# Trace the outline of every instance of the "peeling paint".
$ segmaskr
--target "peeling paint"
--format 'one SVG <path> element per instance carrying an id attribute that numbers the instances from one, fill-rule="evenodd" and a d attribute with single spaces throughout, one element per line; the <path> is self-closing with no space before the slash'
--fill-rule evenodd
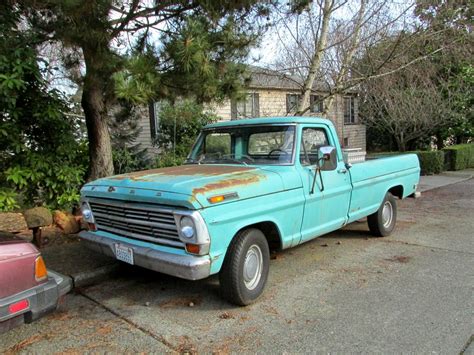
<path id="1" fill-rule="evenodd" d="M 136 181 L 153 181 L 155 176 L 197 176 L 213 176 L 236 173 L 247 172 L 257 168 L 240 166 L 216 165 L 200 165 L 194 164 L 192 165 L 186 165 L 174 167 L 163 168 L 140 171 L 131 173 L 109 177 L 108 179 L 115 180 L 123 180 L 128 179 Z"/>
<path id="2" fill-rule="evenodd" d="M 194 196 L 198 194 L 202 194 L 213 191 L 227 188 L 232 187 L 246 185 L 254 184 L 260 182 L 261 179 L 266 177 L 264 175 L 250 174 L 243 175 L 234 178 L 224 179 L 204 185 L 203 187 L 195 188 L 192 191 L 192 195 Z"/>

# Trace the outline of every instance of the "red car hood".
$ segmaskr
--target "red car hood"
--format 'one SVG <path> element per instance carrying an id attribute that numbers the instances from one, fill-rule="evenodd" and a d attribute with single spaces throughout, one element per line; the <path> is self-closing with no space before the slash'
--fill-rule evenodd
<path id="1" fill-rule="evenodd" d="M 0 298 L 4 298 L 35 286 L 39 284 L 34 278 L 35 259 L 41 254 L 32 244 L 17 237 L 0 233 Z"/>

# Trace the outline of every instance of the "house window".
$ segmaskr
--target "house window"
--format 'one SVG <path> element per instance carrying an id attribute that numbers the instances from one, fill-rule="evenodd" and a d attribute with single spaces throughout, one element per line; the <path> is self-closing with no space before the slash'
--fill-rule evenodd
<path id="1" fill-rule="evenodd" d="M 301 95 L 299 94 L 287 94 L 286 97 L 286 105 L 287 113 L 296 112 Z"/>
<path id="2" fill-rule="evenodd" d="M 233 100 L 231 104 L 231 119 L 239 119 L 244 118 L 259 117 L 259 93 L 250 93 L 250 94 L 246 94 L 244 98 L 239 100 Z"/>
<path id="3" fill-rule="evenodd" d="M 351 97 L 344 97 L 344 123 L 347 124 L 354 124 L 355 122 L 354 102 L 355 101 L 354 97 L 350 96 Z"/>
<path id="4" fill-rule="evenodd" d="M 323 100 L 322 96 L 318 95 L 310 95 L 310 112 L 313 113 L 322 113 L 324 110 Z"/>

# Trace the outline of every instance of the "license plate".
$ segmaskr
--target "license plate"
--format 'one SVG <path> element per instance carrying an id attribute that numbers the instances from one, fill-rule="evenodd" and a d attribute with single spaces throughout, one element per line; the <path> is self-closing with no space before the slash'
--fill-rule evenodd
<path id="1" fill-rule="evenodd" d="M 133 253 L 133 249 L 128 247 L 123 246 L 119 244 L 115 244 L 115 251 L 116 259 L 133 265 L 134 263 Z"/>

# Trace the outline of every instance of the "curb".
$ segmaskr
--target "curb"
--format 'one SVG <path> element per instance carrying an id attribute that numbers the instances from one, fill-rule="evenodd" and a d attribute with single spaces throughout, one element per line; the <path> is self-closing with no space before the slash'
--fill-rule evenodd
<path id="1" fill-rule="evenodd" d="M 102 266 L 90 271 L 82 272 L 81 273 L 68 275 L 72 279 L 73 283 L 73 289 L 80 287 L 88 286 L 98 282 L 106 279 L 110 276 L 118 271 L 119 267 L 119 263 L 115 263 L 111 264 Z"/>

